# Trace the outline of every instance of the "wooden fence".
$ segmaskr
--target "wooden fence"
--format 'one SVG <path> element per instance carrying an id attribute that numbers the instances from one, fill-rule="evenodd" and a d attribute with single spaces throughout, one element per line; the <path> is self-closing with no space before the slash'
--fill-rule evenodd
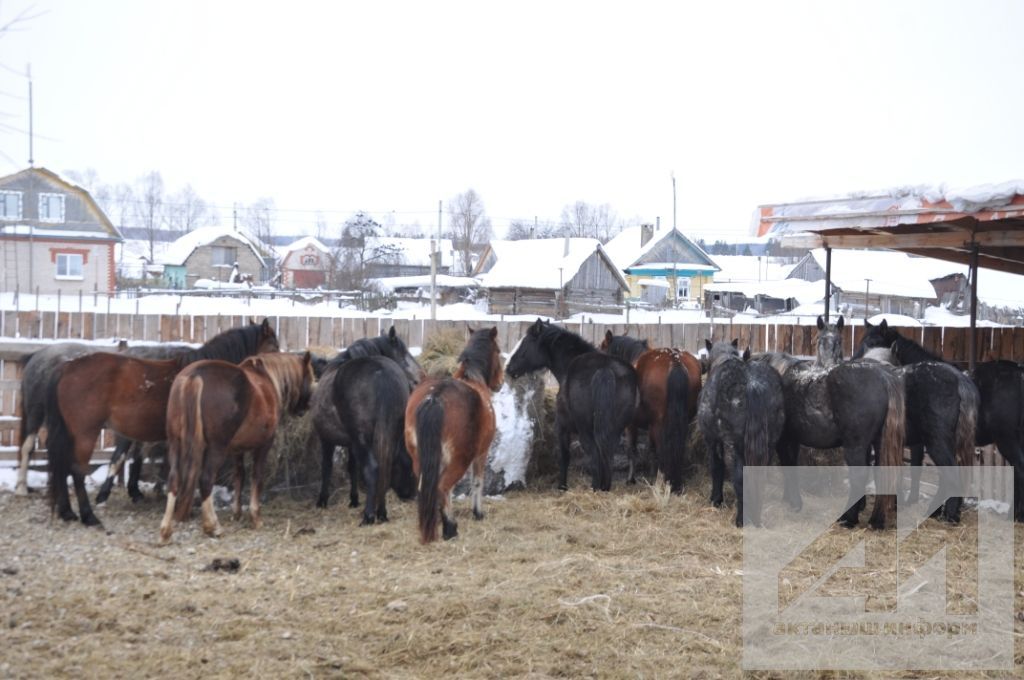
<path id="1" fill-rule="evenodd" d="M 0 464 L 8 465 L 16 459 L 18 416 L 16 409 L 19 380 L 18 357 L 43 345 L 41 341 L 66 340 L 103 341 L 123 338 L 131 342 L 177 342 L 204 343 L 222 331 L 250 322 L 247 317 L 107 314 L 96 312 L 24 312 L 0 311 L 0 337 L 19 339 L 13 343 L 0 344 Z M 427 337 L 445 328 L 464 330 L 467 325 L 496 325 L 503 351 L 510 353 L 533 321 L 523 320 L 490 322 L 362 317 L 327 317 L 281 316 L 269 318 L 285 351 L 312 348 L 342 348 L 361 338 L 376 335 L 393 326 L 410 347 L 421 347 Z M 696 352 L 704 345 L 704 339 L 738 338 L 742 347 L 750 347 L 752 351 L 783 351 L 797 355 L 814 355 L 817 332 L 815 326 L 782 324 L 771 321 L 749 324 L 734 323 L 725 319 L 707 323 L 689 324 L 611 324 L 584 322 L 563 324 L 596 345 L 608 330 L 648 339 L 652 347 L 669 346 Z M 963 365 L 968 361 L 968 329 L 957 327 L 904 328 L 900 331 L 944 359 Z M 1000 358 L 1024 362 L 1024 328 L 978 328 L 978 360 Z M 844 328 L 846 355 L 860 342 L 865 328 L 858 325 Z M 1001 465 L 1002 458 L 989 450 L 978 454 L 978 464 Z M 102 460 L 112 444 L 106 432 L 98 459 Z"/>

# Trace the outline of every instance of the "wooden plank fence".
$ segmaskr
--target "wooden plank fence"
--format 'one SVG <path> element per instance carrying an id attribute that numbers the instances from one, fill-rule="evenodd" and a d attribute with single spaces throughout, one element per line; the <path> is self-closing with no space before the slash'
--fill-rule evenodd
<path id="1" fill-rule="evenodd" d="M 173 342 L 204 343 L 223 331 L 250 322 L 247 317 L 214 315 L 194 316 L 130 314 L 106 314 L 98 312 L 1 311 L 0 316 L 0 337 L 19 339 L 0 343 L 0 465 L 12 465 L 17 458 L 19 357 L 53 340 L 106 341 L 113 347 L 117 338 L 135 342 Z M 563 325 L 595 344 L 599 344 L 606 331 L 648 339 L 652 347 L 672 346 L 696 352 L 704 345 L 704 339 L 739 339 L 741 346 L 756 351 L 782 351 L 806 357 L 815 354 L 816 328 L 810 325 L 779 324 L 773 321 L 745 324 L 723 319 L 705 323 L 687 324 L 570 322 Z M 343 348 L 358 339 L 386 332 L 392 325 L 410 347 L 421 347 L 428 336 L 445 329 L 464 330 L 469 325 L 496 325 L 502 350 L 510 354 L 533 320 L 503 320 L 495 322 L 349 317 L 270 316 L 283 350 L 317 349 L 324 350 Z M 948 361 L 964 365 L 968 360 L 968 329 L 959 327 L 901 328 L 901 332 Z M 979 328 L 978 361 L 999 358 L 1024 362 L 1024 328 Z M 844 328 L 844 345 L 847 357 L 864 335 L 863 325 Z M 977 464 L 1002 467 L 1002 457 L 991 451 L 977 455 Z M 96 460 L 105 460 L 112 446 L 112 437 L 105 431 Z M 1003 482 L 1003 470 L 990 480 L 994 488 Z"/>

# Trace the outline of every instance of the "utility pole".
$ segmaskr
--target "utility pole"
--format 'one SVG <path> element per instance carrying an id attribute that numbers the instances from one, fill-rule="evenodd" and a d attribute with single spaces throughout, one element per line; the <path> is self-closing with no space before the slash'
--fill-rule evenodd
<path id="1" fill-rule="evenodd" d="M 441 249 L 442 200 L 439 200 L 438 207 L 438 229 L 437 240 L 431 238 L 431 321 L 436 320 L 436 302 L 437 298 L 436 283 L 436 279 Z"/>
<path id="2" fill-rule="evenodd" d="M 676 182 L 674 174 L 674 170 L 671 174 L 673 197 L 673 230 L 677 229 L 677 215 L 676 192 Z"/>
<path id="3" fill-rule="evenodd" d="M 34 137 L 33 114 L 33 89 L 31 73 L 31 64 L 26 64 L 26 74 L 28 81 L 28 96 L 29 118 L 29 158 L 28 160 L 30 168 L 34 166 Z"/>
<path id="4" fill-rule="evenodd" d="M 871 278 L 865 278 L 866 286 L 865 297 L 864 316 L 864 320 L 867 321 L 869 314 L 870 287 Z"/>

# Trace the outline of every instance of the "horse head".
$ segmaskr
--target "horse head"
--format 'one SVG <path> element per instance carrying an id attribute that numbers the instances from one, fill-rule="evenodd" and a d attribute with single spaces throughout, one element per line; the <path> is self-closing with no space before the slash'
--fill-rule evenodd
<path id="1" fill-rule="evenodd" d="M 298 367 L 298 384 L 297 395 L 293 402 L 294 405 L 288 411 L 293 415 L 300 414 L 308 409 L 312 395 L 314 391 L 316 379 L 313 358 L 310 352 L 306 351 L 301 358 L 301 363 Z"/>
<path id="2" fill-rule="evenodd" d="M 723 340 L 713 342 L 709 339 L 705 339 L 705 344 L 708 354 L 707 359 L 708 373 L 717 365 L 732 358 L 740 358 L 740 353 L 738 347 L 738 339 L 733 339 L 731 342 Z"/>
<path id="3" fill-rule="evenodd" d="M 860 358 L 864 356 L 867 351 L 876 348 L 892 348 L 897 339 L 898 334 L 895 330 L 888 327 L 887 320 L 883 319 L 880 324 L 875 325 L 865 321 L 865 332 L 857 350 L 854 354 L 852 358 Z M 894 357 L 898 358 L 895 349 L 893 351 Z"/>
<path id="4" fill-rule="evenodd" d="M 385 335 L 387 348 L 385 354 L 401 366 L 407 377 L 411 386 L 415 386 L 425 377 L 425 373 L 414 356 L 409 351 L 406 345 L 397 334 L 393 325 Z"/>
<path id="5" fill-rule="evenodd" d="M 820 315 L 817 319 L 818 336 L 817 341 L 817 356 L 816 363 L 819 367 L 828 368 L 837 365 L 843 361 L 842 332 L 844 325 L 844 319 L 841 315 L 835 324 L 827 324 Z"/>
<path id="6" fill-rule="evenodd" d="M 539 318 L 530 327 L 517 346 L 505 367 L 505 372 L 514 379 L 526 374 L 549 366 L 550 358 L 542 343 L 542 336 L 545 330 L 550 326 L 550 322 L 543 321 Z"/>
<path id="7" fill-rule="evenodd" d="M 265 318 L 260 325 L 259 336 L 257 343 L 257 353 L 270 353 L 280 351 L 278 339 L 274 330 L 269 323 L 269 319 Z"/>
<path id="8" fill-rule="evenodd" d="M 501 359 L 501 353 L 496 340 L 497 336 L 497 327 L 475 330 L 469 327 L 470 335 L 469 341 L 458 359 L 460 365 L 453 377 L 478 380 L 484 382 L 493 391 L 500 391 L 504 378 L 504 370 Z"/>

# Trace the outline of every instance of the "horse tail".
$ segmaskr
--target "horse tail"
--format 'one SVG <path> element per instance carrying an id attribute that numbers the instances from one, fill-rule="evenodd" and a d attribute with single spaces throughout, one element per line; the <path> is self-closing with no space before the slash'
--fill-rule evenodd
<path id="1" fill-rule="evenodd" d="M 46 423 L 47 433 L 46 442 L 48 477 L 48 492 L 51 509 L 56 507 L 60 489 L 65 488 L 67 477 L 72 473 L 73 461 L 73 440 L 59 406 L 58 390 L 64 366 L 57 369 L 47 387 Z"/>
<path id="2" fill-rule="evenodd" d="M 377 502 L 379 507 L 384 504 L 385 495 L 390 485 L 392 467 L 404 443 L 404 413 L 407 397 L 404 386 L 386 378 L 387 374 L 380 373 L 375 385 L 376 413 L 373 435 L 372 450 L 377 459 L 378 468 L 377 479 Z"/>
<path id="3" fill-rule="evenodd" d="M 425 398 L 416 410 L 415 416 L 416 438 L 419 456 L 420 476 L 420 488 L 418 496 L 418 514 L 421 542 L 428 543 L 436 540 L 440 509 L 438 487 L 442 472 L 442 434 L 445 417 L 444 403 L 435 393 Z"/>
<path id="4" fill-rule="evenodd" d="M 673 492 L 681 494 L 683 485 L 683 469 L 686 456 L 686 447 L 688 419 L 688 404 L 689 382 L 687 371 L 677 358 L 673 358 L 672 365 L 668 375 L 666 390 L 665 419 L 662 425 L 661 440 L 658 445 L 659 456 L 664 463 L 664 472 Z"/>
<path id="5" fill-rule="evenodd" d="M 955 433 L 955 458 L 959 466 L 970 466 L 973 462 L 975 439 L 980 398 L 979 392 L 973 381 L 965 375 L 957 371 L 958 387 L 958 392 L 960 407 Z"/>
<path id="6" fill-rule="evenodd" d="M 27 387 L 24 381 L 21 381 L 19 391 L 20 396 L 19 411 L 20 416 L 18 445 L 21 446 L 28 435 L 27 431 L 28 423 L 28 415 L 26 410 L 27 400 Z M 20 356 L 17 361 L 19 368 L 18 374 L 24 377 L 24 372 L 30 360 L 40 350 Z"/>
<path id="7" fill-rule="evenodd" d="M 877 517 L 878 524 L 887 525 L 890 517 L 894 518 L 896 505 L 895 499 L 898 483 L 897 474 L 891 472 L 903 466 L 903 454 L 905 435 L 905 387 L 903 379 L 893 371 L 887 370 L 882 371 L 887 401 L 887 409 L 882 431 L 878 465 L 890 469 L 878 477 L 875 502 L 876 508 L 873 520 Z"/>
<path id="8" fill-rule="evenodd" d="M 769 427 L 771 420 L 780 416 L 768 412 L 769 395 L 765 394 L 766 383 L 749 374 L 746 386 L 746 416 L 744 432 L 744 465 L 759 466 L 768 466 L 771 461 L 772 446 L 769 440 Z"/>
<path id="9" fill-rule="evenodd" d="M 177 458 L 178 480 L 177 488 L 172 490 L 176 495 L 174 514 L 175 519 L 180 522 L 188 518 L 193 504 L 195 491 L 203 465 L 206 446 L 202 415 L 203 382 L 201 377 L 194 375 L 186 377 L 180 391 L 172 389 L 172 397 L 177 396 L 184 407 L 181 414 L 182 424 Z"/>
<path id="10" fill-rule="evenodd" d="M 611 466 L 613 454 L 619 442 L 621 431 L 616 429 L 614 425 L 619 420 L 614 412 L 616 385 L 615 375 L 611 368 L 606 366 L 597 370 L 591 378 L 591 392 L 593 400 L 593 418 L 592 431 L 597 450 L 595 463 L 597 484 L 595 488 L 602 490 L 611 490 Z"/>

